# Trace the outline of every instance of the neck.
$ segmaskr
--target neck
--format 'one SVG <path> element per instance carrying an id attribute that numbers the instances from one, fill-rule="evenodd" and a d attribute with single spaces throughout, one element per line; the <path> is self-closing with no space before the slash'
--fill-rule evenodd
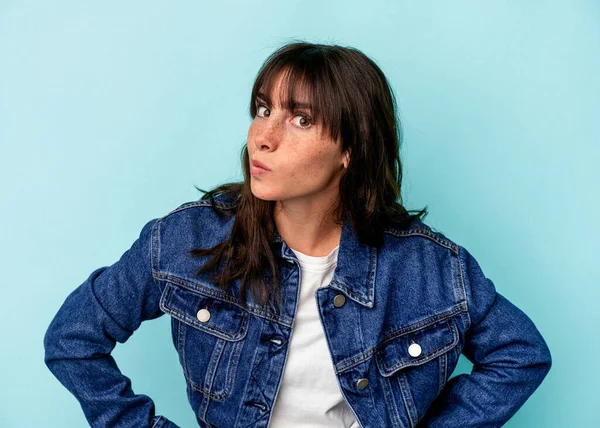
<path id="1" fill-rule="evenodd" d="M 330 213 L 324 210 L 304 210 L 292 209 L 284 204 L 277 202 L 274 207 L 273 217 L 278 232 L 289 247 L 304 254 L 318 257 L 327 255 L 339 244 L 342 230 L 342 225 L 336 224 Z"/>

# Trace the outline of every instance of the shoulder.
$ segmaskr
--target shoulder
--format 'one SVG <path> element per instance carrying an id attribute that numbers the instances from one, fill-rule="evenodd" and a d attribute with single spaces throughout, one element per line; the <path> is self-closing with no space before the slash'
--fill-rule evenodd
<path id="1" fill-rule="evenodd" d="M 195 246 L 214 245 L 227 238 L 234 221 L 233 215 L 237 202 L 223 195 L 217 195 L 212 200 L 206 199 L 184 202 L 161 217 L 157 218 L 155 231 L 160 247 L 164 248 L 170 245 L 184 245 Z"/>
<path id="2" fill-rule="evenodd" d="M 235 208 L 237 204 L 237 200 L 222 194 L 216 196 L 212 199 L 202 199 L 185 202 L 170 211 L 158 220 L 164 220 L 170 217 L 173 217 L 184 212 L 189 215 L 213 210 L 217 209 L 230 210 Z"/>
<path id="3" fill-rule="evenodd" d="M 386 241 L 392 250 L 390 258 L 385 260 L 396 264 L 400 259 L 405 265 L 415 266 L 430 272 L 438 272 L 434 277 L 447 278 L 452 282 L 454 291 L 461 300 L 466 300 L 469 314 L 468 325 L 477 324 L 495 301 L 496 291 L 494 282 L 486 276 L 481 266 L 471 252 L 441 231 L 437 230 L 418 219 L 414 219 L 404 230 L 390 228 L 386 230 Z M 428 289 L 434 289 L 429 282 Z"/>
<path id="4" fill-rule="evenodd" d="M 442 250 L 447 250 L 451 252 L 455 255 L 458 255 L 461 247 L 452 239 L 446 236 L 443 232 L 432 227 L 419 218 L 414 218 L 406 228 L 392 227 L 387 228 L 384 232 L 388 238 L 385 239 L 390 239 L 396 243 L 405 240 L 413 241 L 412 244 L 416 244 L 420 246 L 436 247 Z"/>
<path id="5" fill-rule="evenodd" d="M 158 219 L 158 222 L 165 223 L 173 223 L 183 219 L 198 218 L 209 220 L 214 217 L 218 217 L 235 210 L 237 204 L 237 200 L 222 194 L 215 196 L 212 200 L 208 198 L 185 202 L 170 211 Z"/>

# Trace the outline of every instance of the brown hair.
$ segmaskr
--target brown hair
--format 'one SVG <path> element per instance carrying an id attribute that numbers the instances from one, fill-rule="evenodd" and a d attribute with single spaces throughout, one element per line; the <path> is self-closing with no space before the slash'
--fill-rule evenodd
<path id="1" fill-rule="evenodd" d="M 377 246 L 382 245 L 384 229 L 394 224 L 396 228 L 404 228 L 414 219 L 427 215 L 427 207 L 412 215 L 403 207 L 401 194 L 402 168 L 399 152 L 402 135 L 400 123 L 396 116 L 396 101 L 392 90 L 383 72 L 371 59 L 356 48 L 296 41 L 282 46 L 269 56 L 259 71 L 254 83 L 250 100 L 250 114 L 253 119 L 256 114 L 255 100 L 258 92 L 268 94 L 277 77 L 283 72 L 282 88 L 287 88 L 287 95 L 280 104 L 291 112 L 297 91 L 307 92 L 314 120 L 320 122 L 334 140 L 341 136 L 342 152 L 350 148 L 350 162 L 340 181 L 340 202 L 333 215 L 340 225 L 344 212 L 361 243 Z M 244 181 L 224 184 L 208 192 L 195 187 L 205 193 L 201 199 L 210 199 L 214 209 L 225 215 L 236 215 L 230 239 L 211 248 L 190 250 L 193 257 L 214 254 L 213 258 L 197 271 L 201 273 L 213 269 L 217 272 L 213 279 L 226 292 L 230 281 L 240 277 L 240 298 L 244 302 L 248 283 L 254 300 L 264 305 L 271 297 L 278 307 L 281 302 L 278 267 L 271 246 L 275 237 L 273 214 L 274 201 L 267 201 L 256 198 L 250 190 L 249 159 L 246 142 L 241 151 Z M 221 194 L 227 196 L 238 203 L 231 210 L 215 207 L 214 197 Z M 270 285 L 265 280 L 266 267 L 273 273 Z"/>

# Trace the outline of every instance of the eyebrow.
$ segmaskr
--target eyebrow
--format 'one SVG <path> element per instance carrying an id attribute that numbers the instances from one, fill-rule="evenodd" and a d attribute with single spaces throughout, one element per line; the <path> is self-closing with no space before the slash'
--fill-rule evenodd
<path id="1" fill-rule="evenodd" d="M 295 109 L 302 109 L 311 110 L 311 107 L 309 103 L 297 102 L 299 101 L 293 100 L 292 103 L 292 108 Z M 269 96 L 261 92 L 258 92 L 256 98 L 259 99 L 259 98 L 267 103 L 267 104 L 272 105 L 271 101 Z"/>

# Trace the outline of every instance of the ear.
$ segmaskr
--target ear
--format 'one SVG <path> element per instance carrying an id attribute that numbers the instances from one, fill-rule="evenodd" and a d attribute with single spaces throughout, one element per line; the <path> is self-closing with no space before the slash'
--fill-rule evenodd
<path id="1" fill-rule="evenodd" d="M 349 147 L 343 154 L 342 161 L 342 162 L 344 169 L 347 169 L 349 164 L 350 159 L 350 155 L 351 151 Z"/>

